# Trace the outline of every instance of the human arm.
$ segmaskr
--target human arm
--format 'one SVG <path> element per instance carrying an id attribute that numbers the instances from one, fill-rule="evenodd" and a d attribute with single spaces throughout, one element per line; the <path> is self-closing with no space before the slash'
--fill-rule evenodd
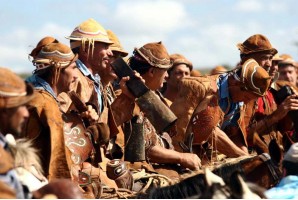
<path id="1" fill-rule="evenodd" d="M 179 164 L 183 167 L 191 169 L 191 170 L 195 170 L 200 169 L 201 165 L 201 161 L 199 157 L 195 154 L 189 153 L 183 153 L 175 151 L 176 150 L 166 149 L 157 145 L 155 145 L 148 151 L 147 156 L 151 162 L 166 164 Z"/>

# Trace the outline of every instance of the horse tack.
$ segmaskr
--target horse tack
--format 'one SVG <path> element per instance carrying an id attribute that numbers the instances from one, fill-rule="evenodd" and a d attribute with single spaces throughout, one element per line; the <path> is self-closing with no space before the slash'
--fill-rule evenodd
<path id="1" fill-rule="evenodd" d="M 274 182 L 272 183 L 272 187 L 273 186 L 279 183 L 280 179 L 280 177 L 279 177 L 277 172 L 276 171 L 276 167 L 274 167 L 274 164 L 270 157 L 267 153 L 262 153 L 264 154 L 260 154 L 259 156 L 262 160 L 264 162 L 267 164 L 268 168 L 270 171 L 272 175 Z"/>
<path id="2" fill-rule="evenodd" d="M 268 189 L 277 184 L 280 179 L 281 172 L 276 170 L 279 168 L 274 164 L 269 155 L 264 153 L 264 154 L 241 158 L 242 160 L 237 159 L 233 162 L 228 162 L 221 165 L 215 166 L 212 171 L 216 174 L 224 178 L 225 181 L 229 181 L 229 177 L 233 172 L 238 171 L 247 178 L 246 180 L 257 184 L 263 187 Z"/>
<path id="3" fill-rule="evenodd" d="M 69 113 L 63 115 L 64 121 L 65 121 L 64 126 L 64 130 L 65 144 L 67 148 L 71 151 L 71 160 L 72 160 L 74 164 L 79 164 L 83 162 L 87 159 L 94 154 L 94 149 L 91 140 L 91 138 L 85 130 L 86 129 L 80 117 L 75 113 Z"/>

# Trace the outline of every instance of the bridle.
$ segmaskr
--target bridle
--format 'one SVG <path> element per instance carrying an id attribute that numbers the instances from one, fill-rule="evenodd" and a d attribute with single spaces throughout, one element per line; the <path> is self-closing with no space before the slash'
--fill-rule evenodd
<path id="1" fill-rule="evenodd" d="M 278 173 L 277 170 L 278 169 L 275 165 L 271 159 L 270 155 L 266 153 L 263 153 L 259 155 L 259 156 L 264 163 L 266 163 L 269 170 L 273 178 L 273 182 L 274 181 L 272 185 L 269 186 L 274 186 L 280 181 L 280 177 L 279 174 L 281 174 L 280 170 Z"/>

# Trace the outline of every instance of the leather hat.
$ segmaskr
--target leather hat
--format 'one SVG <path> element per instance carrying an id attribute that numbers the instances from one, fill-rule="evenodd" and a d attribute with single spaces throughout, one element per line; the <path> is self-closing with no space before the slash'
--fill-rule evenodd
<path id="1" fill-rule="evenodd" d="M 249 59 L 242 65 L 241 69 L 241 73 L 240 80 L 243 84 L 246 89 L 260 96 L 263 96 L 270 86 L 271 78 L 268 73 L 264 68 L 260 67 L 258 63 L 253 59 Z"/>
<path id="2" fill-rule="evenodd" d="M 36 67 L 36 71 L 47 68 L 47 67 L 54 66 L 58 68 L 65 68 L 75 61 L 76 59 L 77 61 L 78 56 L 73 54 L 72 50 L 67 46 L 61 43 L 50 43 L 42 48 L 36 57 L 33 61 L 33 62 Z"/>
<path id="3" fill-rule="evenodd" d="M 280 55 L 280 56 L 282 60 L 279 62 L 278 66 L 281 67 L 289 65 L 291 65 L 295 67 L 298 67 L 297 61 L 296 63 L 295 60 L 288 54 L 284 54 Z"/>
<path id="4" fill-rule="evenodd" d="M 73 40 L 75 41 L 70 43 L 72 49 L 80 46 L 88 42 L 92 44 L 95 42 L 101 42 L 110 44 L 112 43 L 109 38 L 107 33 L 103 26 L 99 24 L 96 20 L 95 20 L 91 18 L 83 22 L 74 29 L 70 36 L 66 36 L 67 39 Z M 79 42 L 74 42 L 77 41 Z"/>
<path id="5" fill-rule="evenodd" d="M 34 91 L 32 86 L 28 84 L 20 77 L 7 68 L 0 67 L 0 108 L 11 108 L 19 106 L 24 105 L 32 99 L 34 95 Z"/>
<path id="6" fill-rule="evenodd" d="M 241 54 L 246 54 L 244 55 L 260 52 L 268 52 L 273 55 L 274 55 L 279 52 L 274 48 L 272 46 L 268 38 L 263 35 L 259 34 L 255 34 L 250 37 L 242 43 L 238 43 L 237 46 L 240 51 Z"/>
<path id="7" fill-rule="evenodd" d="M 159 68 L 165 69 L 169 69 L 173 64 L 167 51 L 165 47 L 162 43 L 163 42 L 157 42 L 155 43 L 148 43 L 138 49 L 136 47 L 135 49 L 133 57 L 134 57 L 138 60 L 144 61 L 148 63 L 152 66 Z"/>
<path id="8" fill-rule="evenodd" d="M 120 52 L 122 56 L 122 57 L 126 57 L 128 54 L 129 53 L 125 51 L 122 46 L 118 38 L 115 33 L 114 34 L 111 30 L 107 30 L 107 33 L 110 40 L 111 41 L 114 43 L 110 45 L 110 49 L 113 51 Z"/>
<path id="9" fill-rule="evenodd" d="M 33 57 L 33 59 L 37 56 L 40 50 L 45 46 L 51 43 L 55 43 L 59 42 L 58 40 L 50 36 L 45 36 L 47 37 L 42 38 L 38 43 L 34 49 L 33 49 L 29 55 Z"/>
<path id="10" fill-rule="evenodd" d="M 180 54 L 172 54 L 171 53 L 170 58 L 173 63 L 173 67 L 180 64 L 184 64 L 188 66 L 190 69 L 191 72 L 193 68 L 193 64 L 182 55 Z"/>
<path id="11" fill-rule="evenodd" d="M 225 73 L 225 72 L 229 71 L 224 67 L 219 65 L 217 66 L 211 70 L 210 74 L 212 75 Z"/>

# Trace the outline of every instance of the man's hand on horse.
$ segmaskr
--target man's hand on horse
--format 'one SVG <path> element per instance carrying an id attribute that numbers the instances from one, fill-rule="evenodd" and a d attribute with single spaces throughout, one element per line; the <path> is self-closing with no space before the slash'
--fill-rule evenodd
<path id="1" fill-rule="evenodd" d="M 190 153 L 182 153 L 181 158 L 181 160 L 180 165 L 185 168 L 189 168 L 191 170 L 198 170 L 200 169 L 202 165 L 201 164 L 201 160 L 196 154 Z"/>

